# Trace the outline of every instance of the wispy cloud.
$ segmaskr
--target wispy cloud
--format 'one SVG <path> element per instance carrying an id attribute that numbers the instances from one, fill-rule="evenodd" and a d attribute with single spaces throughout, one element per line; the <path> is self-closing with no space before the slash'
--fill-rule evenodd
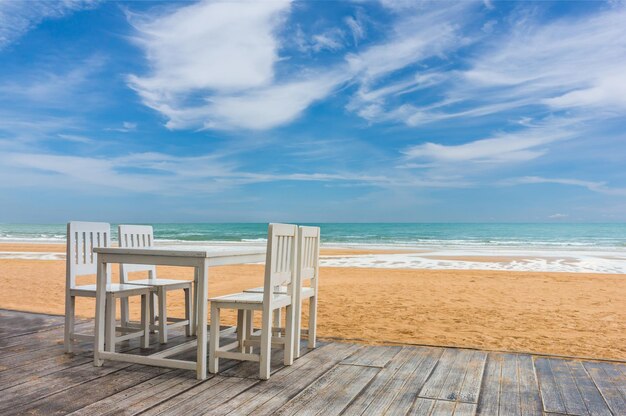
<path id="1" fill-rule="evenodd" d="M 99 96 L 94 98 L 94 94 L 85 95 L 85 88 L 92 85 L 92 82 L 100 72 L 104 70 L 107 61 L 105 57 L 94 54 L 86 58 L 78 60 L 69 66 L 65 63 L 61 64 L 57 62 L 40 64 L 32 67 L 10 78 L 0 81 L 0 103 L 12 102 L 12 109 L 24 102 L 28 108 L 66 109 L 70 107 L 78 109 L 86 107 L 86 103 L 95 104 Z"/>
<path id="2" fill-rule="evenodd" d="M 556 184 L 580 187 L 586 188 L 590 191 L 615 196 L 626 196 L 626 188 L 610 187 L 605 181 L 594 181 L 565 178 L 549 178 L 534 176 L 525 176 L 527 177 L 513 178 L 501 182 L 501 184 L 506 185 L 538 184 Z"/>
<path id="3" fill-rule="evenodd" d="M 561 120 L 557 119 L 535 125 L 527 126 L 518 131 L 506 133 L 499 133 L 494 136 L 457 145 L 447 145 L 428 142 L 423 144 L 412 146 L 406 149 L 404 153 L 408 159 L 414 159 L 444 163 L 467 162 L 486 164 L 506 164 L 531 160 L 543 155 L 547 152 L 546 145 L 562 140 L 572 138 L 569 128 L 576 123 L 571 120 Z"/>
<path id="4" fill-rule="evenodd" d="M 132 122 L 124 121 L 121 127 L 114 127 L 106 128 L 105 131 L 113 131 L 125 133 L 136 131 L 137 127 L 137 123 Z"/>
<path id="5" fill-rule="evenodd" d="M 546 113 L 564 110 L 593 111 L 603 119 L 626 109 L 626 82 L 622 75 L 626 70 L 626 27 L 623 23 L 626 18 L 626 8 L 618 7 L 581 17 L 566 17 L 546 22 L 535 16 L 518 20 L 508 31 L 484 41 L 468 60 L 468 69 L 463 70 L 442 68 L 439 72 L 445 74 L 447 82 L 442 86 L 444 99 L 423 105 L 405 104 L 385 111 L 385 120 L 394 119 L 414 126 L 444 120 L 486 116 L 515 110 L 533 108 L 542 110 Z"/>
<path id="6" fill-rule="evenodd" d="M 53 19 L 62 17 L 77 11 L 92 7 L 98 3 L 98 0 L 78 0 L 48 1 L 34 0 L 22 2 L 18 1 L 5 0 L 0 2 L 0 51 L 21 37 L 30 30 L 38 25 L 46 19 Z"/>

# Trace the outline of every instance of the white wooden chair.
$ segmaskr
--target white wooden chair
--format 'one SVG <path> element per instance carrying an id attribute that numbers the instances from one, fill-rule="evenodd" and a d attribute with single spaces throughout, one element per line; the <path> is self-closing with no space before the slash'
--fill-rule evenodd
<path id="1" fill-rule="evenodd" d="M 168 330 L 176 327 L 185 326 L 186 335 L 190 336 L 192 332 L 192 315 L 196 312 L 192 311 L 191 290 L 193 282 L 182 280 L 157 278 L 156 266 L 148 265 L 120 264 L 120 282 L 129 284 L 150 286 L 155 288 L 155 294 L 150 297 L 150 311 L 151 329 L 158 329 L 160 343 L 167 343 L 168 335 Z M 118 229 L 119 247 L 150 247 L 154 245 L 153 226 L 137 225 L 119 225 Z M 167 292 L 173 290 L 180 290 L 184 290 L 185 302 L 185 318 L 167 317 Z M 148 279 L 128 280 L 128 272 L 143 272 L 148 271 Z M 122 305 L 122 317 L 124 323 L 128 318 L 128 305 L 125 301 Z M 155 295 L 157 297 L 158 314 L 155 309 Z M 155 325 L 155 316 L 158 316 L 158 325 Z M 195 304 L 193 310 L 195 311 Z"/>
<path id="2" fill-rule="evenodd" d="M 320 227 L 300 226 L 298 236 L 297 277 L 297 286 L 300 290 L 296 292 L 297 301 L 295 303 L 295 326 L 294 353 L 296 359 L 300 356 L 300 346 L 298 334 L 304 333 L 301 326 L 302 314 L 302 304 L 304 300 L 309 299 L 309 320 L 306 332 L 308 336 L 308 348 L 316 348 L 316 330 L 317 310 L 319 267 L 320 231 Z M 253 293 L 262 293 L 264 289 L 262 286 L 256 288 L 244 290 L 244 292 Z M 283 286 L 275 288 L 275 293 L 286 293 L 287 288 Z M 253 312 L 249 311 L 246 319 L 248 323 L 253 321 Z M 277 315 L 280 326 L 280 315 L 275 313 L 275 322 Z M 308 284 L 304 285 L 307 280 Z"/>
<path id="3" fill-rule="evenodd" d="M 296 294 L 296 278 L 297 226 L 286 224 L 269 224 L 267 250 L 263 293 L 239 293 L 209 299 L 211 303 L 211 321 L 209 355 L 209 373 L 217 373 L 219 369 L 219 359 L 224 358 L 260 362 L 260 379 L 269 379 L 271 350 L 272 344 L 284 348 L 284 365 L 293 364 L 294 320 L 295 316 L 293 307 Z M 238 313 L 238 340 L 220 348 L 220 309 L 236 309 Z M 272 337 L 272 313 L 282 308 L 286 308 L 286 328 L 284 337 Z M 247 311 L 262 311 L 260 337 L 251 333 L 252 322 L 246 321 Z M 271 289 L 278 286 L 286 286 L 286 293 L 277 294 Z M 248 348 L 260 345 L 260 354 L 251 353 Z"/>
<path id="4" fill-rule="evenodd" d="M 84 222 L 69 222 L 67 226 L 66 273 L 65 328 L 64 344 L 66 352 L 71 353 L 73 349 L 72 340 L 94 340 L 94 335 L 75 333 L 75 307 L 76 297 L 96 298 L 96 284 L 76 286 L 76 276 L 95 275 L 97 271 L 97 254 L 92 252 L 94 247 L 110 247 L 110 225 L 106 223 Z M 106 292 L 106 317 L 105 340 L 107 350 L 114 351 L 115 342 L 143 336 L 143 346 L 147 348 L 149 340 L 149 329 L 147 315 L 148 297 L 151 292 L 152 288 L 148 286 L 121 284 L 114 284 L 110 283 L 111 269 L 108 265 Z M 130 296 L 141 296 L 142 302 L 142 324 L 139 330 L 126 327 L 116 327 L 115 314 L 116 310 L 115 299 L 119 298 L 126 299 Z M 125 334 L 117 338 L 116 329 Z"/>

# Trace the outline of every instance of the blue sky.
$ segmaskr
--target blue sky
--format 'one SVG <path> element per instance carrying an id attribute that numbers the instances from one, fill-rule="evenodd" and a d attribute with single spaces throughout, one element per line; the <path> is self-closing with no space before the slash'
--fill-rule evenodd
<path id="1" fill-rule="evenodd" d="M 151 222 L 245 221 L 626 221 L 626 6 L 621 2 L 382 2 L 123 2 L 70 1 L 58 2 L 0 2 L 0 222 L 62 222 L 72 219 Z"/>

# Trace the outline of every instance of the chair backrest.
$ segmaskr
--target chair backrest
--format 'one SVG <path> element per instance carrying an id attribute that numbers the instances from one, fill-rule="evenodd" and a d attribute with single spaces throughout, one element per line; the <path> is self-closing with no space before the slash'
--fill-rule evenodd
<path id="1" fill-rule="evenodd" d="M 97 254 L 93 252 L 93 248 L 100 247 L 111 247 L 110 228 L 110 224 L 106 223 L 92 222 L 82 222 L 72 221 L 67 224 L 66 257 L 66 284 L 68 288 L 73 288 L 76 284 L 76 276 L 97 274 Z"/>
<path id="2" fill-rule="evenodd" d="M 304 226 L 300 226 L 298 236 L 298 267 L 297 271 L 298 282 L 297 284 L 300 289 L 304 284 L 304 280 L 310 280 L 309 286 L 317 293 L 319 269 L 320 230 L 320 227 Z"/>
<path id="3" fill-rule="evenodd" d="M 296 225 L 287 224 L 271 223 L 268 228 L 268 234 L 264 288 L 264 302 L 271 302 L 271 297 L 276 287 L 286 285 L 288 289 L 288 293 L 293 297 L 295 293 L 296 273 L 297 240 L 298 228 Z"/>
<path id="4" fill-rule="evenodd" d="M 153 227 L 148 225 L 118 225 L 118 238 L 120 247 L 128 247 L 133 248 L 150 247 L 154 245 L 153 231 Z M 149 278 L 156 278 L 156 266 L 152 265 L 124 264 L 120 264 L 120 282 L 125 283 L 128 281 L 128 272 L 136 272 L 149 271 Z"/>

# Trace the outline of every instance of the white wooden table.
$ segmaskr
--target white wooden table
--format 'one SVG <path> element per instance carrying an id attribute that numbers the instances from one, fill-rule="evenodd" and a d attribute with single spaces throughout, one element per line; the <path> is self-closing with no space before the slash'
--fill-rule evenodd
<path id="1" fill-rule="evenodd" d="M 207 319 L 208 285 L 208 268 L 214 266 L 265 262 L 265 250 L 260 248 L 243 250 L 232 247 L 208 248 L 181 246 L 156 246 L 139 248 L 100 247 L 93 250 L 97 255 L 97 276 L 94 365 L 103 366 L 103 360 L 109 360 L 182 369 L 196 370 L 197 379 L 204 380 L 207 374 Z M 195 275 L 197 280 L 198 304 L 196 315 L 197 326 L 196 331 L 197 339 L 147 356 L 104 351 L 105 311 L 105 285 L 110 278 L 107 274 L 107 265 L 111 263 L 182 266 L 195 268 Z M 193 348 L 197 349 L 196 361 L 179 360 L 167 358 Z"/>

